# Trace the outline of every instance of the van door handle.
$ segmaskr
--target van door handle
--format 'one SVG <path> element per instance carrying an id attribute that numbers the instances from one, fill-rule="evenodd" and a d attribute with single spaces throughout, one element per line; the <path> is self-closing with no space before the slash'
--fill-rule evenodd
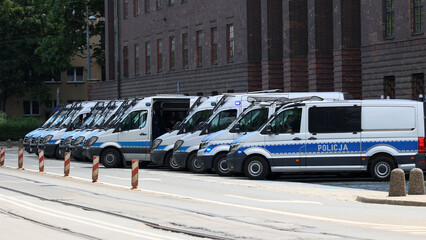
<path id="1" fill-rule="evenodd" d="M 310 138 L 307 139 L 309 140 L 316 140 L 318 139 L 314 137 L 310 137 Z"/>
<path id="2" fill-rule="evenodd" d="M 295 138 L 292 139 L 294 140 L 303 140 L 301 138 L 297 137 Z"/>
<path id="3" fill-rule="evenodd" d="M 142 136 L 148 135 L 145 133 L 140 133 L 141 137 Z"/>

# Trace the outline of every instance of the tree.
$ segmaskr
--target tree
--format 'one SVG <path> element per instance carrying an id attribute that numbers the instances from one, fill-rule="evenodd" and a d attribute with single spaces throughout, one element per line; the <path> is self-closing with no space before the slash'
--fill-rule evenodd
<path id="1" fill-rule="evenodd" d="M 83 53 L 86 47 L 86 5 L 98 18 L 104 15 L 102 0 L 92 0 L 88 1 L 78 0 L 0 0 L 0 94 L 3 111 L 6 106 L 7 99 L 12 96 L 23 96 L 28 93 L 32 98 L 37 99 L 42 103 L 47 101 L 51 98 L 47 92 L 47 87 L 42 83 L 48 79 L 54 77 L 57 71 L 64 71 L 70 67 L 71 57 L 76 54 Z M 100 22 L 91 28 L 91 35 L 99 34 L 104 22 Z M 100 44 L 95 48 L 102 49 Z M 102 53 L 98 57 L 102 60 Z M 101 53 L 101 49 L 95 51 Z"/>

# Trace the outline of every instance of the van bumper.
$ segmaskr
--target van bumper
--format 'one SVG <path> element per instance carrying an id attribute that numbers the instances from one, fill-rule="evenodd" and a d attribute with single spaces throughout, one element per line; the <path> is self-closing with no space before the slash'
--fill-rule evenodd
<path id="1" fill-rule="evenodd" d="M 151 161 L 155 164 L 160 166 L 164 166 L 164 157 L 166 153 L 166 151 L 162 150 L 153 150 L 150 155 Z"/>
<path id="2" fill-rule="evenodd" d="M 186 168 L 187 167 L 186 164 L 186 160 L 189 154 L 190 153 L 184 152 L 174 152 L 173 154 L 173 158 L 174 158 L 176 163 L 182 168 Z"/>
<path id="3" fill-rule="evenodd" d="M 71 156 L 78 159 L 82 159 L 84 158 L 83 153 L 83 146 L 71 146 L 70 148 Z"/>
<path id="4" fill-rule="evenodd" d="M 212 164 L 213 160 L 212 162 L 214 156 L 212 155 L 197 155 L 198 160 L 199 160 L 202 165 L 206 170 L 211 169 L 212 169 L 212 165 L 214 164 Z"/>
<path id="5" fill-rule="evenodd" d="M 91 147 L 89 148 L 84 148 L 83 151 L 83 156 L 91 160 L 92 160 L 94 156 L 100 156 L 100 155 L 102 148 L 98 147 Z"/>
<path id="6" fill-rule="evenodd" d="M 419 153 L 417 154 L 416 154 L 415 158 L 415 162 L 416 168 L 419 168 L 423 170 L 426 170 L 426 153 Z"/>
<path id="7" fill-rule="evenodd" d="M 66 157 L 65 156 L 65 152 L 70 152 L 69 146 L 61 145 L 63 146 L 59 145 L 59 156 L 62 158 Z"/>
<path id="8" fill-rule="evenodd" d="M 54 156 L 56 147 L 59 145 L 57 144 L 42 144 L 44 145 L 39 145 L 38 148 L 39 150 L 43 150 L 44 151 L 44 155 L 47 156 Z"/>
<path id="9" fill-rule="evenodd" d="M 243 162 L 247 155 L 242 151 L 236 150 L 238 151 L 233 151 L 228 153 L 227 158 L 226 157 L 227 164 L 231 172 L 236 173 L 241 173 L 244 171 L 243 168 Z"/>

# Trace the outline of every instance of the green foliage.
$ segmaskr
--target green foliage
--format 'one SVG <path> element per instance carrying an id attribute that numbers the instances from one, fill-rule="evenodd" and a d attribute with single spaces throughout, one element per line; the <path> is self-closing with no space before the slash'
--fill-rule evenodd
<path id="1" fill-rule="evenodd" d="M 8 139 L 12 139 L 10 140 L 16 141 L 20 139 L 23 139 L 26 134 L 31 131 L 39 127 L 42 123 L 43 122 L 39 120 L 34 118 L 14 118 L 4 121 L 0 122 L 0 141 L 5 141 Z"/>
<path id="2" fill-rule="evenodd" d="M 8 97 L 13 96 L 22 97 L 29 93 L 32 98 L 45 103 L 50 97 L 44 81 L 53 77 L 57 71 L 64 71 L 70 67 L 71 57 L 78 52 L 82 53 L 86 47 L 86 5 L 99 18 L 104 15 L 104 2 L 100 0 L 79 1 L 73 0 L 0 0 L 0 96 L 4 108 Z M 100 21 L 91 27 L 91 37 L 103 31 L 103 22 Z M 103 59 L 103 52 L 98 49 L 104 46 L 96 45 L 94 50 L 96 59 Z"/>
<path id="3" fill-rule="evenodd" d="M 1 112 L 0 110 L 0 123 L 1 123 L 5 121 L 6 121 L 7 117 L 7 116 L 5 112 Z"/>

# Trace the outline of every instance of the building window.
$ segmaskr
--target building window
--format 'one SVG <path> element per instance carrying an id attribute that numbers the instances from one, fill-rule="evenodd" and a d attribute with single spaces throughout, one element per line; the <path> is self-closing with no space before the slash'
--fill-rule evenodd
<path id="1" fill-rule="evenodd" d="M 84 82 L 83 78 L 83 74 L 84 68 L 82 67 L 74 67 L 67 70 L 67 83 L 73 83 L 80 82 L 80 83 Z"/>
<path id="2" fill-rule="evenodd" d="M 234 58 L 234 50 L 235 52 L 234 43 L 234 29 L 233 24 L 228 24 L 226 30 L 227 37 L 226 38 L 227 61 L 230 62 L 232 62 Z"/>
<path id="3" fill-rule="evenodd" d="M 168 0 L 168 5 L 169 7 L 173 7 L 175 4 L 175 0 Z"/>
<path id="4" fill-rule="evenodd" d="M 151 58 L 150 56 L 151 48 L 150 42 L 146 42 L 145 45 L 145 71 L 147 74 L 150 73 L 150 66 L 151 68 L 150 64 Z"/>
<path id="5" fill-rule="evenodd" d="M 139 0 L 133 0 L 133 16 L 135 17 L 139 15 Z"/>
<path id="6" fill-rule="evenodd" d="M 417 100 L 421 97 L 418 96 L 421 95 L 424 97 L 424 87 L 425 89 L 424 82 L 424 73 L 419 73 L 421 74 L 413 74 L 412 77 L 412 99 Z"/>
<path id="7" fill-rule="evenodd" d="M 162 56 L 163 48 L 162 41 L 163 40 L 159 39 L 157 41 L 157 71 L 160 72 L 163 70 L 163 54 Z"/>
<path id="8" fill-rule="evenodd" d="M 128 18 L 128 0 L 123 0 L 123 18 L 126 19 Z"/>
<path id="9" fill-rule="evenodd" d="M 36 116 L 40 115 L 39 109 L 39 105 L 38 101 L 32 100 L 28 101 L 25 101 L 23 102 L 24 106 L 23 105 L 24 111 L 24 115 L 27 116 Z"/>
<path id="10" fill-rule="evenodd" d="M 174 36 L 170 36 L 172 37 L 169 37 L 169 64 L 170 70 L 174 70 L 175 68 L 175 40 Z"/>
<path id="11" fill-rule="evenodd" d="M 182 60 L 183 68 L 188 68 L 188 35 L 189 34 L 185 33 L 183 34 L 182 35 Z"/>
<path id="12" fill-rule="evenodd" d="M 139 60 L 140 56 L 139 51 L 139 44 L 135 44 L 134 47 L 134 73 L 135 75 L 139 75 Z"/>
<path id="13" fill-rule="evenodd" d="M 126 46 L 124 47 L 123 48 L 123 75 L 124 77 L 128 77 L 129 76 L 129 72 L 128 55 L 128 47 Z"/>
<path id="14" fill-rule="evenodd" d="M 394 99 L 395 97 L 395 77 L 393 76 L 387 76 L 385 77 L 384 78 L 384 96 L 385 98 L 389 98 Z"/>
<path id="15" fill-rule="evenodd" d="M 203 32 L 201 31 L 197 31 L 196 34 L 196 56 L 197 66 L 202 66 L 203 60 L 202 50 L 203 40 Z"/>
<path id="16" fill-rule="evenodd" d="M 423 4 L 423 0 L 413 0 L 413 33 L 416 34 L 420 34 L 424 32 L 424 21 Z"/>
<path id="17" fill-rule="evenodd" d="M 45 81 L 45 83 L 61 83 L 61 72 L 59 71 L 55 71 L 52 75 L 47 77 Z"/>
<path id="18" fill-rule="evenodd" d="M 384 17 L 385 25 L 385 37 L 388 38 L 393 38 L 394 33 L 395 15 L 394 17 L 395 8 L 394 10 L 395 3 L 394 5 L 394 0 L 385 0 L 385 19 Z"/>
<path id="19" fill-rule="evenodd" d="M 156 10 L 160 10 L 162 6 L 161 1 L 162 0 L 156 0 Z"/>
<path id="20" fill-rule="evenodd" d="M 217 50 L 218 42 L 217 44 L 218 39 L 217 32 L 217 28 L 215 27 L 216 28 L 211 28 L 211 63 L 213 64 L 217 64 Z"/>
<path id="21" fill-rule="evenodd" d="M 189 1 L 187 0 L 181 0 L 181 4 L 187 3 Z"/>
<path id="22" fill-rule="evenodd" d="M 144 0 L 144 11 L 145 13 L 149 13 L 150 11 L 150 4 L 149 0 Z"/>

